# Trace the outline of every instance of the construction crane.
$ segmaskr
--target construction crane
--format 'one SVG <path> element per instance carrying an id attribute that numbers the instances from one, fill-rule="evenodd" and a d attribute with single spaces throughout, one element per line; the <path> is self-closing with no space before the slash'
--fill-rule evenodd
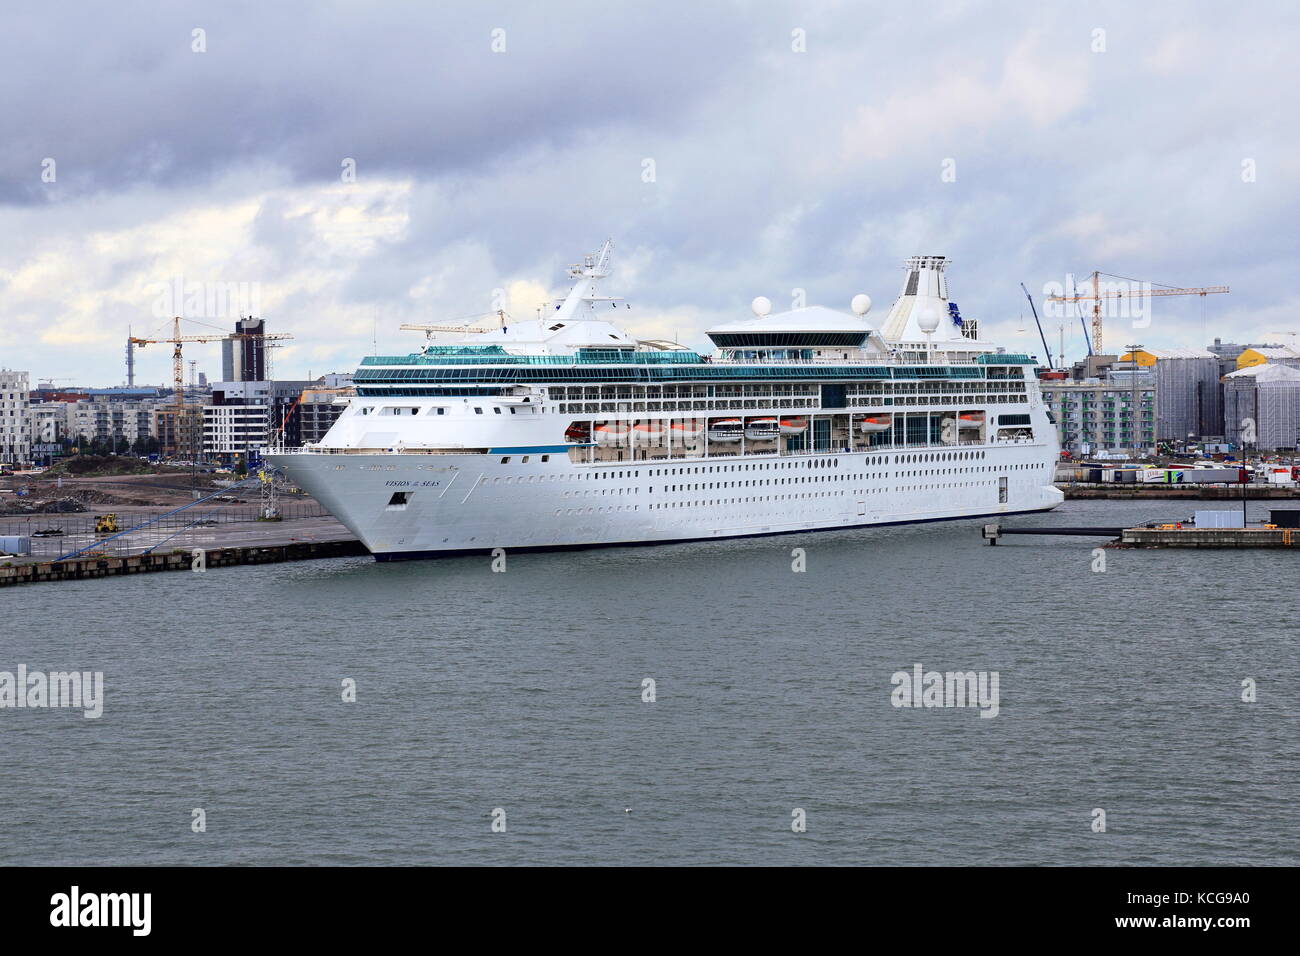
<path id="1" fill-rule="evenodd" d="M 181 335 L 181 317 L 173 317 L 173 335 L 168 338 L 157 338 L 129 337 L 129 343 L 142 347 L 152 344 L 164 344 L 169 343 L 173 345 L 173 366 L 174 400 L 178 410 L 183 409 L 185 402 L 184 362 L 182 351 L 182 342 L 209 343 L 232 339 L 261 339 L 265 341 L 291 339 L 293 335 L 286 333 L 222 333 L 203 335 Z"/>
<path id="2" fill-rule="evenodd" d="M 181 316 L 173 317 L 173 335 L 168 338 L 148 338 L 131 336 L 128 340 L 129 344 L 142 347 L 152 344 L 162 344 L 169 343 L 173 345 L 174 425 L 173 437 L 177 452 L 181 447 L 183 429 L 190 431 L 189 448 L 191 459 L 197 460 L 198 456 L 196 428 L 193 423 L 186 423 L 187 413 L 185 395 L 184 366 L 182 342 L 209 343 L 232 339 L 251 339 L 276 340 L 293 338 L 289 333 L 266 334 L 248 333 L 219 333 L 204 335 L 181 335 Z M 197 475 L 193 474 L 192 479 L 197 483 Z"/>
<path id="3" fill-rule="evenodd" d="M 1047 296 L 1047 301 L 1076 302 L 1090 300 L 1094 303 L 1091 329 L 1092 337 L 1092 353 L 1103 354 L 1103 329 L 1101 309 L 1101 299 L 1143 298 L 1147 296 L 1194 295 L 1204 296 L 1208 294 L 1227 293 L 1231 290 L 1226 286 L 1180 288 L 1172 287 L 1101 291 L 1100 276 L 1118 279 L 1129 282 L 1143 282 L 1131 278 L 1094 271 L 1091 275 L 1092 290 L 1090 294 L 1066 296 Z M 1152 283 L 1142 283 L 1148 287 Z"/>
<path id="4" fill-rule="evenodd" d="M 1053 361 L 1053 357 L 1049 347 L 1031 295 L 1022 281 L 1021 287 L 1027 297 L 1045 352 L 1047 360 L 1047 364 L 1049 368 L 1055 368 Z"/>
<path id="5" fill-rule="evenodd" d="M 463 325 L 459 326 L 445 325 L 401 324 L 399 329 L 409 331 L 424 331 L 427 338 L 431 339 L 434 332 L 464 333 L 488 333 L 491 329 L 475 327 L 471 325 Z M 484 313 L 477 317 L 472 316 L 468 317 L 480 320 L 490 315 L 497 315 L 501 328 L 506 328 L 507 316 L 504 310 L 498 310 L 492 313 Z"/>
<path id="6" fill-rule="evenodd" d="M 489 329 L 464 326 L 454 326 L 411 324 L 402 324 L 398 327 L 402 330 L 417 331 L 424 331 L 427 337 L 432 337 L 432 333 L 439 332 L 466 333 L 487 333 Z"/>

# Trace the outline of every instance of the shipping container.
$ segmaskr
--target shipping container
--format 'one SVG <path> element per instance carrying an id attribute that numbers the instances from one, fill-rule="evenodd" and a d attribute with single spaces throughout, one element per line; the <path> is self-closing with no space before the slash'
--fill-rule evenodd
<path id="1" fill-rule="evenodd" d="M 1184 482 L 1191 483 L 1221 483 L 1228 482 L 1235 483 L 1239 481 L 1240 471 L 1236 468 L 1200 468 L 1186 471 L 1183 478 Z"/>
<path id="2" fill-rule="evenodd" d="M 1196 528 L 1244 528 L 1244 516 L 1241 510 L 1198 510 L 1194 512 L 1194 523 Z"/>

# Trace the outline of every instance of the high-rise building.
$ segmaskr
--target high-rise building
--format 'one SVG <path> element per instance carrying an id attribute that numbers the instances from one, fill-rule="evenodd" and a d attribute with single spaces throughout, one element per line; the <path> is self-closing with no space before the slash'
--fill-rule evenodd
<path id="1" fill-rule="evenodd" d="M 265 335 L 265 323 L 263 319 L 248 317 L 237 320 L 234 330 L 236 334 L 255 337 L 226 339 L 222 341 L 222 381 L 227 382 L 237 382 L 262 381 L 266 379 L 265 342 L 260 336 Z"/>
<path id="2" fill-rule="evenodd" d="M 30 381 L 28 372 L 0 369 L 0 463 L 9 466 L 29 463 L 31 459 L 31 436 L 29 420 Z"/>

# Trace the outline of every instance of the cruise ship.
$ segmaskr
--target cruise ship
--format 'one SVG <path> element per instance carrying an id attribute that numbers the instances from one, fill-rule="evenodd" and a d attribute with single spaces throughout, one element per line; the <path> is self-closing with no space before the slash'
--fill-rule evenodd
<path id="1" fill-rule="evenodd" d="M 979 339 L 978 322 L 963 318 L 948 297 L 945 256 L 909 258 L 902 290 L 879 328 L 867 319 L 871 298 L 859 293 L 846 312 L 816 305 L 773 314 L 767 298 L 754 299 L 751 315 L 707 330 L 715 350 L 708 356 L 667 341 L 640 341 L 614 323 L 621 301 L 602 292 L 610 270 L 612 243 L 568 270 L 573 283 L 563 302 L 521 322 L 502 319 L 498 327 L 463 329 L 407 355 L 365 357 L 354 377 L 356 395 L 322 440 L 301 448 L 269 448 L 264 457 L 345 524 L 380 561 L 509 549 L 538 550 L 710 540 L 1040 511 L 1054 508 L 1064 497 L 1052 482 L 1059 453 L 1056 428 L 1041 398 L 1031 356 L 1006 352 Z"/>

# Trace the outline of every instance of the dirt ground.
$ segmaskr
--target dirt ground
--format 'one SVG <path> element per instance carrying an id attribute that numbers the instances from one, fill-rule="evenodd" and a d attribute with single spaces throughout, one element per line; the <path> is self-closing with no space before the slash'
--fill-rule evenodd
<path id="1" fill-rule="evenodd" d="M 198 474 L 194 480 L 189 473 L 94 477 L 52 477 L 21 475 L 0 478 L 0 514 L 19 515 L 38 513 L 70 513 L 128 507 L 179 507 L 194 500 L 195 488 L 201 497 L 219 490 L 211 475 Z M 219 501 L 229 504 L 255 502 L 259 499 L 256 484 L 232 490 L 228 500 L 223 496 Z M 26 495 L 17 495 L 18 489 L 26 489 Z"/>

